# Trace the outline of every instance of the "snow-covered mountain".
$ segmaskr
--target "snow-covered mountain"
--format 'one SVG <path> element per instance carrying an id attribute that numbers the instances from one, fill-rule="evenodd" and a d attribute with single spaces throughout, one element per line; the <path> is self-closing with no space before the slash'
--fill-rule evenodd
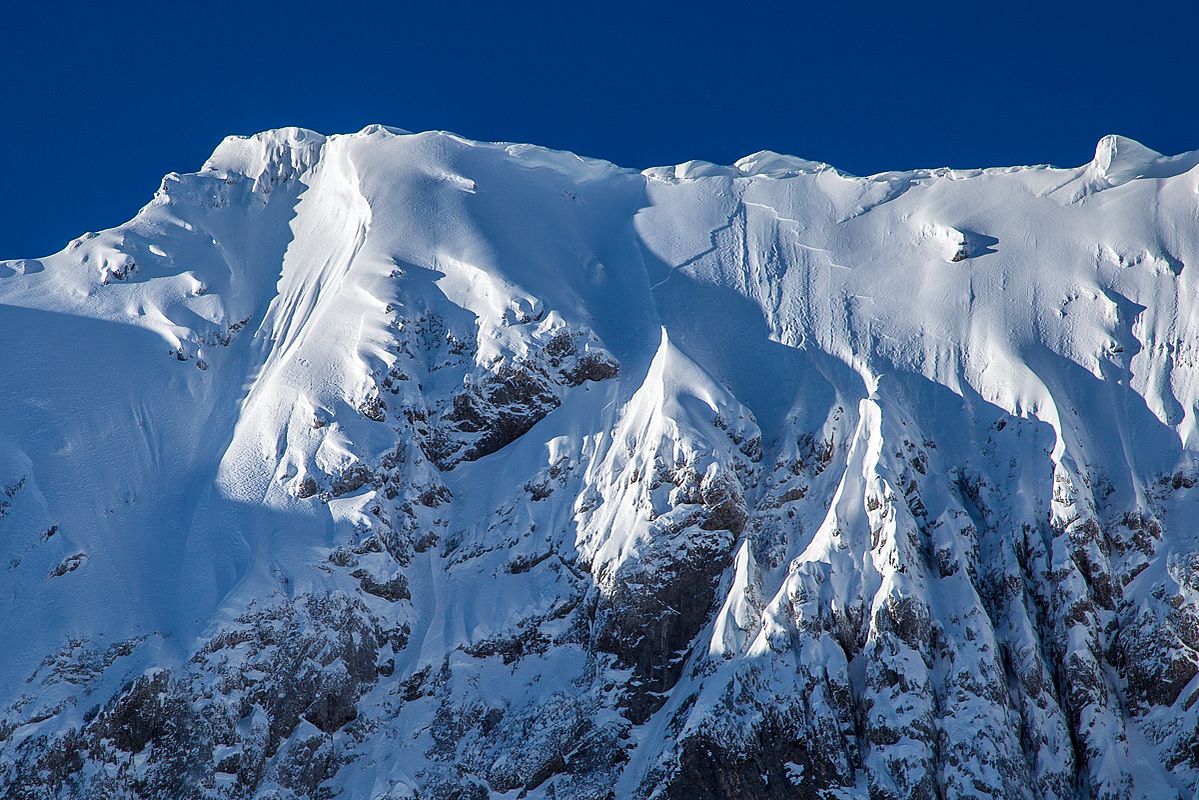
<path id="1" fill-rule="evenodd" d="M 567 153 L 374 126 L 344 137 L 291 128 L 225 141 L 198 173 L 167 175 L 154 199 L 127 225 L 79 238 L 55 256 L 0 263 L 0 784 L 5 798 L 556 798 L 1190 798 L 1199 780 L 1199 154 L 1165 157 L 1123 137 L 1105 137 L 1087 166 L 893 172 L 860 179 L 819 163 L 762 151 L 727 167 L 698 162 L 637 172 Z"/>

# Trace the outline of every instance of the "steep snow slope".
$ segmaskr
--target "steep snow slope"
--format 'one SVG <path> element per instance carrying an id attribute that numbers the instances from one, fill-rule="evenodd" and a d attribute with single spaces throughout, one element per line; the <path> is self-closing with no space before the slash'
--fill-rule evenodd
<path id="1" fill-rule="evenodd" d="M 355 798 L 1191 797 L 1199 783 L 1199 374 L 1199 152 L 1168 158 L 1124 137 L 1105 137 L 1090 165 L 846 175 L 824 164 L 763 151 L 728 167 L 696 162 L 638 173 L 562 152 L 373 126 L 345 137 L 288 129 L 226 140 L 198 173 L 171 176 L 130 224 L 78 239 L 53 257 L 0 262 L 0 570 L 0 781 L 6 797 Z"/>

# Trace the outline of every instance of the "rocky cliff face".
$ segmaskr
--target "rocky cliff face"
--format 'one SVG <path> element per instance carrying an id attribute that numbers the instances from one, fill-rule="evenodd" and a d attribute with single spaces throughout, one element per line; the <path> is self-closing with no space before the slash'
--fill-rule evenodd
<path id="1" fill-rule="evenodd" d="M 8 798 L 728 798 L 1190 798 L 1199 782 L 1199 356 L 1199 154 L 1167 158 L 1118 136 L 1103 140 L 1091 165 L 849 176 L 817 163 L 761 152 L 729 168 L 696 162 L 638 173 L 563 153 L 374 127 L 345 137 L 288 129 L 225 142 L 199 173 L 170 176 L 135 220 L 43 259 L 0 262 L 0 570 L 0 784 Z"/>

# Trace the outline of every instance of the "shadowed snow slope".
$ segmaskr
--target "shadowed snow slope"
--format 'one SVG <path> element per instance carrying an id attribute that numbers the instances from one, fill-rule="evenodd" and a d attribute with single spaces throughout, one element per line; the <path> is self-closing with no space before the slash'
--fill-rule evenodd
<path id="1" fill-rule="evenodd" d="M 638 172 L 562 152 L 373 126 L 350 136 L 286 129 L 225 141 L 198 173 L 168 175 L 152 201 L 127 225 L 79 238 L 52 257 L 0 262 L 0 571 L 0 785 L 6 798 L 762 798 L 1190 798 L 1199 773 L 1199 152 L 1168 158 L 1124 137 L 1105 137 L 1087 166 L 915 171 L 854 178 L 825 164 L 763 151 L 726 167 L 696 161 Z"/>

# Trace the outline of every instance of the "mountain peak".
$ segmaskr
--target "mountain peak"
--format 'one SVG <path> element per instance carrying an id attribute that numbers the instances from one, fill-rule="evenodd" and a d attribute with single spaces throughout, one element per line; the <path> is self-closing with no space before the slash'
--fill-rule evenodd
<path id="1" fill-rule="evenodd" d="M 1097 176 L 1101 176 L 1115 184 L 1143 176 L 1152 170 L 1153 166 L 1163 158 L 1162 154 L 1131 138 L 1115 134 L 1110 134 L 1101 138 L 1097 144 L 1094 157 L 1090 165 Z"/>
<path id="2" fill-rule="evenodd" d="M 838 172 L 835 168 L 824 162 L 813 161 L 795 156 L 783 154 L 768 150 L 762 150 L 743 157 L 733 165 L 744 174 L 753 176 L 786 177 L 798 174 L 815 174 L 828 171 Z"/>
<path id="3" fill-rule="evenodd" d="M 264 131 L 248 136 L 229 136 L 222 141 L 202 167 L 201 172 L 236 173 L 255 179 L 266 172 L 287 171 L 297 173 L 311 167 L 328 137 L 309 129 L 298 127 L 284 127 Z"/>
<path id="4" fill-rule="evenodd" d="M 0 794 L 21 798 L 142 796 L 200 800 L 526 797 L 530 800 L 774 800 L 781 797 L 1135 798 L 1192 795 L 1199 784 L 1199 538 L 1199 315 L 1192 314 L 1199 250 L 1192 154 L 1168 158 L 1124 137 L 1105 137 L 1085 168 L 919 170 L 845 179 L 825 164 L 762 150 L 728 166 L 695 161 L 641 173 L 545 148 L 370 126 L 344 136 L 287 128 L 224 140 L 200 172 L 168 177 L 159 196 L 126 225 L 81 237 L 50 257 L 0 264 L 0 573 Z"/>
<path id="5" fill-rule="evenodd" d="M 1084 183 L 1075 196 L 1080 197 L 1086 194 L 1123 185 L 1141 178 L 1157 179 L 1174 177 L 1189 171 L 1199 164 L 1199 150 L 1168 156 L 1150 148 L 1131 138 L 1110 133 L 1097 142 L 1094 158 L 1080 170 Z"/>

